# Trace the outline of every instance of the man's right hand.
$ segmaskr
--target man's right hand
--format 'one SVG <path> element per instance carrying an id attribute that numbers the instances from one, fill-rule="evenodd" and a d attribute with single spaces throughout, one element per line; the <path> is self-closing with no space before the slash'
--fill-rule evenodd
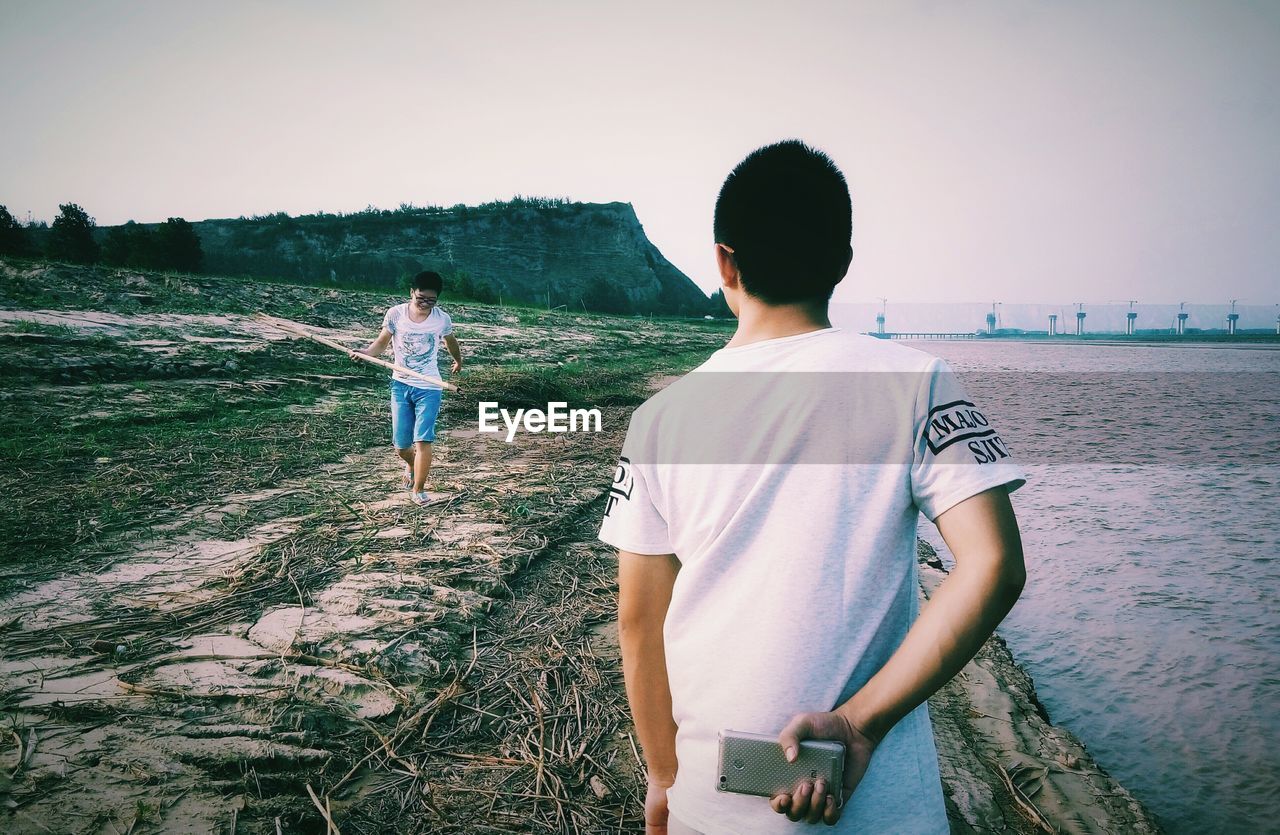
<path id="1" fill-rule="evenodd" d="M 645 831 L 646 835 L 667 835 L 669 814 L 668 810 L 667 791 L 674 781 L 663 781 L 650 776 L 647 782 L 647 790 L 644 809 Z"/>
<path id="2" fill-rule="evenodd" d="M 778 740 L 788 761 L 793 761 L 802 740 L 829 740 L 842 742 L 846 749 L 842 787 L 827 787 L 821 777 L 815 784 L 805 780 L 791 793 L 784 793 L 771 798 L 770 804 L 775 812 L 786 815 L 792 821 L 822 822 L 832 826 L 838 822 L 843 812 L 842 798 L 846 802 L 864 775 L 878 742 L 857 728 L 842 714 L 832 711 L 799 714 L 792 719 L 780 734 Z"/>
<path id="3" fill-rule="evenodd" d="M 355 349 L 353 350 L 348 350 L 348 356 L 353 362 L 357 362 L 363 357 L 368 357 L 369 355 L 362 350 Z"/>

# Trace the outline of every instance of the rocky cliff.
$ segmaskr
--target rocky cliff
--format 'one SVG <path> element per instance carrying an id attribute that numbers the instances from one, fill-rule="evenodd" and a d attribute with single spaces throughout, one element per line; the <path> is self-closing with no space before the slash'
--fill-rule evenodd
<path id="1" fill-rule="evenodd" d="M 447 289 L 483 301 L 508 300 L 617 313 L 640 312 L 702 314 L 708 298 L 648 240 L 631 204 L 624 203 L 590 204 L 520 199 L 476 207 L 407 207 L 394 211 L 371 210 L 347 215 L 270 216 L 194 223 L 203 245 L 206 273 L 282 278 L 345 286 L 399 288 L 405 275 L 432 268 L 447 276 Z"/>

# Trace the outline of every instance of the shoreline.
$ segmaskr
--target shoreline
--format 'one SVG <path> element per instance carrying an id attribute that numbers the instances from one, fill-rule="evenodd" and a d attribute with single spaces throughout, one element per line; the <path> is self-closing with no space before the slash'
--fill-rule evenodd
<path id="1" fill-rule="evenodd" d="M 884 340 L 914 343 L 959 342 L 1015 342 L 1060 345 L 1102 345 L 1106 346 L 1175 347 L 1252 348 L 1280 349 L 1280 334 L 1273 333 L 1217 334 L 1174 335 L 1142 334 L 1130 336 L 1120 333 L 1103 333 L 1082 335 L 1060 334 L 1050 336 L 1044 333 L 999 334 L 947 332 L 905 332 L 881 334 L 865 330 L 865 335 Z"/>
<path id="2" fill-rule="evenodd" d="M 1054 725 L 1035 693 L 1034 682 L 1012 657 L 1004 640 L 996 633 L 956 677 L 929 700 L 952 833 L 971 833 L 995 831 L 1082 833 L 1162 833 L 1153 815 L 1094 759 L 1080 739 L 1064 728 Z M 932 546 L 920 540 L 917 554 L 923 602 L 948 575 Z"/>
<path id="3" fill-rule="evenodd" d="M 89 831 L 109 823 L 121 831 L 187 828 L 262 833 L 323 826 L 330 815 L 346 830 L 473 832 L 478 819 L 517 831 L 639 831 L 643 781 L 608 623 L 616 616 L 613 555 L 594 535 L 624 420 L 602 435 L 523 435 L 508 446 L 465 431 L 442 431 L 434 475 L 443 500 L 425 514 L 396 489 L 401 467 L 368 432 L 385 408 L 372 380 L 273 338 L 236 310 L 260 306 L 253 284 L 127 275 L 113 285 L 96 274 L 80 277 L 110 337 L 64 311 L 4 316 L 11 349 L 7 403 L 25 409 L 10 429 L 40 454 L 22 485 L 27 527 L 10 529 L 11 542 L 44 559 L 14 562 L 0 578 L 3 698 L 15 722 L 0 787 L 6 831 L 43 833 L 54 820 Z M 1027 678 L 997 636 L 931 703 L 953 832 L 1070 832 L 1159 832 L 1149 813 L 1093 761 L 1075 737 L 1051 725 Z M 605 362 L 630 343 L 659 341 L 688 353 L 713 348 L 721 335 L 699 331 L 674 336 L 647 322 L 577 318 L 570 324 L 486 306 L 468 312 L 477 347 L 475 384 L 497 390 L 531 381 L 501 369 L 530 357 L 529 340 L 545 345 L 534 357 Z M 366 321 L 382 301 L 367 295 L 311 297 L 272 287 L 270 313 L 306 319 Z M 62 460 L 38 427 L 67 418 L 100 439 L 86 477 L 49 464 Z M 87 524 L 71 538 L 37 537 L 73 490 Z M 67 273 L 9 273 L 15 287 L 62 292 Z M 144 312 L 120 306 L 112 292 L 152 292 L 163 304 Z M 926 566 L 920 579 L 931 590 L 944 575 Z M 309 439 L 296 455 L 285 442 L 298 433 Z M 332 332 L 356 340 L 360 325 Z M 196 472 L 191 457 L 219 463 Z"/>

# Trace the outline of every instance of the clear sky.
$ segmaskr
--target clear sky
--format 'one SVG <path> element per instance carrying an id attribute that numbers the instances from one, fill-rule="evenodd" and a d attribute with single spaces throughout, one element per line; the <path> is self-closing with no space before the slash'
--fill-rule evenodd
<path id="1" fill-rule="evenodd" d="M 521 194 L 632 202 L 651 240 L 706 291 L 716 287 L 710 228 L 714 199 L 724 175 L 754 146 L 797 136 L 825 149 L 847 173 L 855 199 L 854 266 L 835 300 L 1046 302 L 1115 300 L 1280 303 L 1280 2 L 802 2 L 303 2 L 0 2 L 0 199 L 16 216 L 52 220 L 60 202 L 77 201 L 103 224 L 291 212 L 481 202 Z"/>

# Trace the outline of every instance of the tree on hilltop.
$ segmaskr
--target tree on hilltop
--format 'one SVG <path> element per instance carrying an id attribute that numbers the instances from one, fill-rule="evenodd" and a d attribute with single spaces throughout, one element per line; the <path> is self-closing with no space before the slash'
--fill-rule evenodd
<path id="1" fill-rule="evenodd" d="M 0 205 L 0 255 L 9 255 L 22 257 L 33 254 L 34 250 L 26 229 L 12 216 L 7 207 Z"/>
<path id="2" fill-rule="evenodd" d="M 722 289 L 718 289 L 711 295 L 708 306 L 708 314 L 718 318 L 733 318 L 733 314 L 726 301 Z"/>
<path id="3" fill-rule="evenodd" d="M 51 226 L 48 245 L 48 256 L 54 259 L 83 264 L 93 263 L 98 259 L 99 249 L 93 237 L 93 231 L 96 227 L 96 222 L 82 207 L 73 203 L 59 205 L 60 213 Z"/>
<path id="4" fill-rule="evenodd" d="M 113 266 L 141 268 L 151 266 L 154 260 L 155 244 L 154 236 L 150 228 L 131 220 L 121 226 L 113 227 L 108 230 L 102 253 L 102 261 Z"/>
<path id="5" fill-rule="evenodd" d="M 191 273 L 199 272 L 202 266 L 203 254 L 200 240 L 191 223 L 182 218 L 171 217 L 163 224 L 159 226 L 156 232 L 156 262 L 154 267 Z"/>
<path id="6" fill-rule="evenodd" d="M 181 218 L 169 218 L 165 223 L 152 227 L 130 221 L 121 226 L 112 228 L 108 231 L 102 254 L 103 261 L 114 266 L 186 272 L 200 272 L 203 259 L 203 253 L 199 237 L 190 223 Z"/>

